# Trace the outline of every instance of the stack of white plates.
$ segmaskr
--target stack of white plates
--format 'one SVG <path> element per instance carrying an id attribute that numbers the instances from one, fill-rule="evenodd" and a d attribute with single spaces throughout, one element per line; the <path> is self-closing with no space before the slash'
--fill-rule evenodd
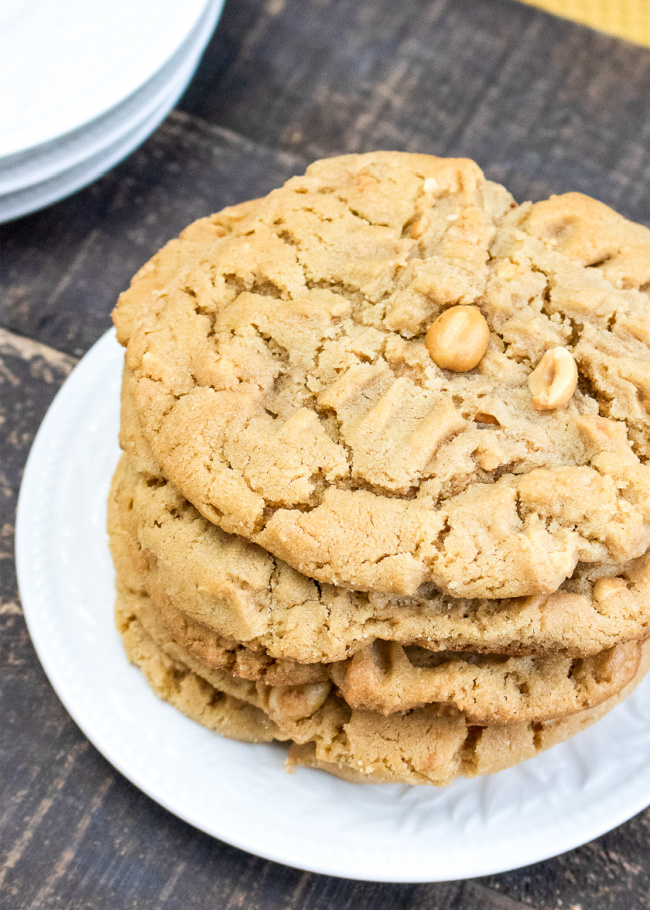
<path id="1" fill-rule="evenodd" d="M 223 0 L 61 0 L 2 0 L 0 7 L 0 212 L 1 223 L 50 205 L 95 180 L 141 144 L 170 111 L 190 81 L 222 10 Z"/>

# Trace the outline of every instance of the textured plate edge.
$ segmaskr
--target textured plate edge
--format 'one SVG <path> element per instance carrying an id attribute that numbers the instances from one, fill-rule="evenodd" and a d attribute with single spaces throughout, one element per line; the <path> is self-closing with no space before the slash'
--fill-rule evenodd
<path id="1" fill-rule="evenodd" d="M 97 728 L 70 697 L 66 683 L 49 654 L 29 605 L 36 599 L 29 576 L 29 538 L 31 498 L 38 482 L 33 478 L 41 454 L 40 447 L 47 444 L 50 432 L 62 431 L 60 417 L 68 410 L 68 399 L 82 382 L 86 371 L 91 370 L 99 356 L 114 358 L 117 344 L 113 329 L 96 342 L 66 380 L 52 402 L 35 438 L 26 465 L 19 497 L 16 522 L 16 562 L 21 600 L 28 629 L 41 664 L 57 695 L 76 724 L 93 745 L 116 769 L 153 800 L 176 816 L 207 834 L 252 854 L 304 871 L 357 880 L 391 883 L 417 883 L 451 881 L 497 874 L 518 869 L 563 854 L 584 844 L 622 824 L 647 807 L 650 802 L 650 767 L 642 774 L 647 790 L 639 788 L 637 775 L 616 791 L 616 810 L 604 815 L 602 809 L 596 817 L 584 820 L 585 810 L 574 815 L 570 829 L 555 832 L 553 846 L 542 844 L 539 832 L 518 843 L 518 856 L 504 863 L 495 860 L 475 864 L 468 870 L 459 870 L 449 858 L 433 859 L 433 865 L 440 867 L 437 871 L 428 868 L 401 874 L 399 870 L 387 868 L 388 856 L 382 861 L 381 868 L 364 868 L 377 862 L 373 854 L 353 857 L 354 866 L 348 868 L 346 855 L 336 864 L 308 862 L 280 849 L 273 849 L 255 839 L 236 836 L 216 824 L 210 827 L 191 811 L 169 799 L 156 783 L 142 775 L 121 756 L 107 734 Z M 583 828 L 576 830 L 576 818 L 582 820 Z M 620 798 L 629 793 L 627 799 Z"/>

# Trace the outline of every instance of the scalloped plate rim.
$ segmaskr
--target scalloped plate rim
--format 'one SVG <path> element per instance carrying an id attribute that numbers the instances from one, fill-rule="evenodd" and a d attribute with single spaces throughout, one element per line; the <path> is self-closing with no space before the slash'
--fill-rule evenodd
<path id="1" fill-rule="evenodd" d="M 344 847 L 333 852 L 328 844 L 329 858 L 320 859 L 317 833 L 306 852 L 303 845 L 278 846 L 282 838 L 238 831 L 217 819 L 207 819 L 179 796 L 174 797 L 152 773 L 143 773 L 113 731 L 106 731 L 88 706 L 72 691 L 68 672 L 58 664 L 51 637 L 47 635 L 40 612 L 42 580 L 35 580 L 31 570 L 40 556 L 35 540 L 36 510 L 47 506 L 35 506 L 43 463 L 55 450 L 53 442 L 66 436 L 66 423 L 80 398 L 88 397 L 98 366 L 119 382 L 122 356 L 112 329 L 96 342 L 63 384 L 48 411 L 35 438 L 27 463 L 19 498 L 16 526 L 16 559 L 20 592 L 28 628 L 45 673 L 71 717 L 91 742 L 117 770 L 160 805 L 198 829 L 250 853 L 306 871 L 367 881 L 406 883 L 458 880 L 508 871 L 553 857 L 586 843 L 626 821 L 650 805 L 650 761 L 601 797 L 595 811 L 582 808 L 567 822 L 566 812 L 557 819 L 558 830 L 512 832 L 508 852 L 496 854 L 495 846 L 481 841 L 482 850 L 472 857 L 467 868 L 460 868 L 450 855 L 421 856 L 415 861 L 403 848 L 401 835 L 376 843 L 372 849 L 351 855 Z M 153 716 L 165 710 L 170 724 L 184 730 L 195 729 L 195 724 L 156 698 L 137 671 L 123 657 L 123 666 L 116 668 L 126 687 L 144 694 Z M 334 785 L 344 798 L 349 789 L 387 792 L 399 785 L 362 787 L 337 781 Z M 477 778 L 472 781 L 458 781 L 438 793 L 448 794 L 457 786 L 480 788 L 489 787 L 490 778 Z M 650 692 L 650 679 L 646 679 L 629 701 L 641 705 Z M 551 753 L 547 753 L 494 777 L 503 780 L 517 770 L 531 768 Z M 594 734 L 594 727 L 550 751 L 557 756 L 573 742 Z M 620 707 L 596 726 L 603 736 Z M 424 798 L 432 790 L 426 788 L 398 788 L 412 793 L 418 789 Z M 295 775 L 326 775 L 305 769 L 298 769 Z M 214 740 L 216 754 L 220 743 L 231 742 L 218 737 Z M 296 822 L 295 816 L 284 819 L 288 827 Z M 117 712 L 112 722 L 120 724 Z M 106 490 L 109 478 L 103 477 Z"/>

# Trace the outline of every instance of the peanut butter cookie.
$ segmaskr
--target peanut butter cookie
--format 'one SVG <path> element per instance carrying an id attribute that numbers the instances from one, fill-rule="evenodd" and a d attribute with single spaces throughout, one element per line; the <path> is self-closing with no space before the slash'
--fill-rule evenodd
<path id="1" fill-rule="evenodd" d="M 639 651 L 635 640 L 648 632 L 648 578 L 629 566 L 630 578 L 604 576 L 594 580 L 587 577 L 566 584 L 583 589 L 582 595 L 563 590 L 543 597 L 501 602 L 452 601 L 435 593 L 429 598 L 370 597 L 314 583 L 252 544 L 226 534 L 206 521 L 160 476 L 138 472 L 125 456 L 116 473 L 109 501 L 109 528 L 113 555 L 122 587 L 148 596 L 169 635 L 206 666 L 267 684 L 290 686 L 332 680 L 352 705 L 388 713 L 434 702 L 446 710 L 459 710 L 475 722 L 550 718 L 577 711 L 609 697 L 634 675 Z M 604 638 L 606 651 L 596 646 Z"/>
<path id="2" fill-rule="evenodd" d="M 473 162 L 397 153 L 374 153 L 320 161 L 264 199 L 201 223 L 161 254 L 122 298 L 114 315 L 120 339 L 126 345 L 136 410 L 161 473 L 211 522 L 260 545 L 305 575 L 327 584 L 387 594 L 413 595 L 423 587 L 456 598 L 498 599 L 553 594 L 579 565 L 624 566 L 650 547 L 650 300 L 650 230 L 628 222 L 601 204 L 576 193 L 518 207 L 504 188 L 487 181 Z"/>
<path id="3" fill-rule="evenodd" d="M 226 736 L 251 742 L 276 740 L 293 743 L 289 752 L 289 763 L 318 767 L 354 781 L 444 785 L 457 777 L 494 773 L 528 759 L 596 722 L 627 695 L 644 676 L 650 662 L 650 648 L 646 643 L 638 673 L 623 691 L 598 706 L 568 717 L 539 724 L 527 723 L 472 725 L 461 715 L 444 717 L 427 707 L 387 718 L 374 712 L 351 708 L 322 684 L 316 684 L 289 698 L 271 687 L 262 690 L 254 684 L 215 670 L 207 670 L 174 642 L 168 641 L 144 595 L 121 593 L 116 604 L 116 620 L 129 659 L 142 670 L 155 693 L 199 723 Z"/>

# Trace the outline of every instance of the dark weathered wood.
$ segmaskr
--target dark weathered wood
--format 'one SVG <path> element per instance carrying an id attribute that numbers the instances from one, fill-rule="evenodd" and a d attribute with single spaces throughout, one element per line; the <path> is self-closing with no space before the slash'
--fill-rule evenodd
<path id="1" fill-rule="evenodd" d="M 650 907 L 650 811 L 646 810 L 627 823 L 588 845 L 527 869 L 485 879 L 485 884 L 492 889 L 530 901 L 538 908 L 581 907 L 585 910 L 612 908 L 616 910 L 643 910 Z"/>
<path id="2" fill-rule="evenodd" d="M 262 142 L 286 149 L 312 160 L 323 155 L 386 148 L 474 157 L 493 178 L 507 183 L 518 198 L 539 198 L 551 191 L 579 190 L 596 195 L 635 219 L 650 223 L 650 52 L 510 0 L 427 0 L 356 2 L 338 0 L 239 0 L 230 2 L 195 83 L 180 104 L 184 110 Z"/>
<path id="3" fill-rule="evenodd" d="M 55 206 L 0 228 L 3 264 L 0 273 L 0 324 L 76 355 L 83 353 L 110 325 L 110 313 L 120 291 L 126 287 L 135 271 L 163 244 L 193 220 L 232 203 L 264 194 L 294 173 L 304 170 L 305 162 L 295 156 L 272 150 L 178 112 L 173 114 L 139 151 L 94 185 Z"/>
<path id="4" fill-rule="evenodd" d="M 11 616 L 18 613 L 13 547 L 14 516 L 22 471 L 35 432 L 58 388 L 75 363 L 74 359 L 29 339 L 17 336 L 0 329 L 0 595 L 0 616 Z M 0 636 L 0 650 L 6 640 Z"/>
<path id="5" fill-rule="evenodd" d="M 14 511 L 22 467 L 40 419 L 75 360 L 109 326 L 111 305 L 133 272 L 153 251 L 195 217 L 267 191 L 319 155 L 384 147 L 474 156 L 493 178 L 506 182 L 520 199 L 574 188 L 596 195 L 638 220 L 650 223 L 650 53 L 507 0 L 228 0 L 220 26 L 183 104 L 139 151 L 95 185 L 65 201 L 1 229 L 0 308 L 0 329 L 0 910 L 139 908 L 143 910 L 198 910 L 206 907 L 266 910 L 352 910 L 361 907 L 419 910 L 625 910 L 650 908 L 650 810 L 589 845 L 533 867 L 476 881 L 428 885 L 377 885 L 306 874 L 257 859 L 197 832 L 153 803 L 113 770 L 75 727 L 49 686 L 29 641 L 18 598 L 13 563 Z"/>

